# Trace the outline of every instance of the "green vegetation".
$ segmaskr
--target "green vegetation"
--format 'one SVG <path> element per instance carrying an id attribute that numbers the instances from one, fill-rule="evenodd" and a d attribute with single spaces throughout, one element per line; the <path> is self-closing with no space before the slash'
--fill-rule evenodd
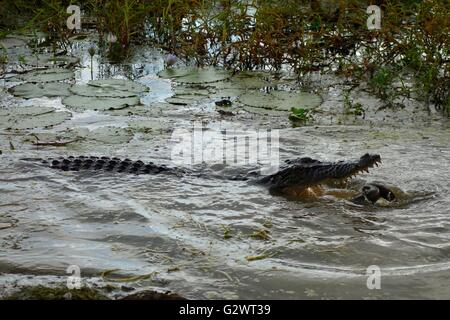
<path id="1" fill-rule="evenodd" d="M 291 107 L 291 114 L 289 117 L 290 120 L 295 123 L 305 123 L 311 120 L 312 120 L 311 111 L 312 110 L 301 108 L 297 108 L 293 107 L 292 109 Z"/>
<path id="2" fill-rule="evenodd" d="M 82 28 L 95 28 L 100 36 L 100 48 L 114 60 L 124 59 L 132 43 L 146 43 L 158 46 L 200 66 L 208 65 L 219 66 L 232 70 L 279 69 L 287 65 L 301 77 L 310 72 L 333 72 L 346 77 L 353 83 L 368 81 L 371 89 L 387 106 L 392 106 L 397 98 L 415 97 L 448 113 L 450 78 L 450 12 L 447 0 L 417 1 L 384 1 L 382 7 L 381 30 L 368 30 L 366 23 L 368 15 L 365 11 L 369 2 L 360 0 L 335 1 L 325 0 L 302 1 L 296 0 L 250 0 L 246 1 L 228 0 L 162 0 L 156 1 L 134 0 L 85 0 L 78 2 L 83 12 Z M 8 1 L 0 7 L 0 37 L 14 31 L 44 31 L 53 44 L 64 47 L 74 32 L 65 26 L 68 15 L 65 10 L 71 1 L 43 0 Z M 401 84 L 413 78 L 413 86 L 406 87 Z M 118 40 L 114 42 L 107 40 L 112 36 Z"/>
<path id="3" fill-rule="evenodd" d="M 93 288 L 83 287 L 79 289 L 69 289 L 65 286 L 53 287 L 53 288 L 42 286 L 24 286 L 17 292 L 11 295 L 4 298 L 4 299 L 9 300 L 110 300 L 109 298 Z"/>
<path id="4" fill-rule="evenodd" d="M 344 96 L 344 113 L 348 115 L 363 116 L 364 116 L 365 112 L 365 111 L 361 103 L 354 103 L 350 97 L 350 91 L 345 91 Z"/>

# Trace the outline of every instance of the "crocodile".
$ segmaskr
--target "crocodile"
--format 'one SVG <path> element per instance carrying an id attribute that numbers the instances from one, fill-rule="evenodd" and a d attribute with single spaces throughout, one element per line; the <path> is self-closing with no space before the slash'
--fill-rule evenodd
<path id="1" fill-rule="evenodd" d="M 268 187 L 271 193 L 292 195 L 300 197 L 316 197 L 327 193 L 322 185 L 341 183 L 344 184 L 353 177 L 362 172 L 369 172 L 369 169 L 381 163 L 380 155 L 366 153 L 358 159 L 333 162 L 324 162 L 307 157 L 290 160 L 286 160 L 284 164 L 276 173 L 262 176 L 259 171 L 252 171 L 240 176 L 226 177 L 216 176 L 233 180 L 248 180 Z M 150 163 L 145 163 L 141 160 L 135 161 L 113 157 L 81 156 L 71 156 L 65 157 L 44 159 L 26 158 L 21 160 L 37 160 L 48 167 L 65 171 L 80 171 L 89 170 L 136 174 L 170 174 L 174 175 L 201 174 L 183 169 Z M 381 198 L 391 201 L 395 200 L 395 195 L 390 189 L 380 184 L 367 184 L 362 189 L 360 193 L 351 199 L 355 204 L 374 203 Z"/>

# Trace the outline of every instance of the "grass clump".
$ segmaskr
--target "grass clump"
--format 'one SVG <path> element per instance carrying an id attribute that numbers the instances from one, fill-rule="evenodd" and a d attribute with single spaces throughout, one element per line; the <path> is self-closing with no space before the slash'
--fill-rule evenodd
<path id="1" fill-rule="evenodd" d="M 312 120 L 311 110 L 302 108 L 297 108 L 293 107 L 292 109 L 291 107 L 291 114 L 289 115 L 289 119 L 295 124 L 303 124 L 308 122 Z"/>
<path id="2" fill-rule="evenodd" d="M 9 300 L 110 300 L 109 298 L 98 291 L 94 289 L 85 286 L 79 289 L 69 289 L 65 286 L 53 287 L 47 287 L 41 285 L 37 286 L 26 286 L 22 287 L 19 291 L 11 295 L 4 298 L 4 299 Z"/>

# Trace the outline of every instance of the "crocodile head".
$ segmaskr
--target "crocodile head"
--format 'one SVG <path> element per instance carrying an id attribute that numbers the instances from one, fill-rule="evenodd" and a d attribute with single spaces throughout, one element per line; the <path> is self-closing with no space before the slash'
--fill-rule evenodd
<path id="1" fill-rule="evenodd" d="M 309 158 L 302 158 L 286 161 L 286 165 L 281 170 L 274 174 L 266 176 L 259 180 L 262 183 L 268 185 L 272 191 L 281 191 L 286 188 L 294 188 L 298 190 L 309 188 L 328 182 L 336 181 L 343 182 L 361 172 L 369 172 L 369 168 L 376 166 L 381 163 L 381 159 L 380 155 L 374 154 L 366 154 L 356 160 L 332 162 L 323 162 Z"/>

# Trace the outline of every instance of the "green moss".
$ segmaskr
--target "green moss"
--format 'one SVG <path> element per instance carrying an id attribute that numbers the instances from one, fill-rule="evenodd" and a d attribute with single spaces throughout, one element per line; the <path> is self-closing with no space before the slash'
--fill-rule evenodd
<path id="1" fill-rule="evenodd" d="M 110 300 L 109 298 L 98 291 L 94 289 L 86 287 L 82 287 L 81 289 L 69 289 L 64 286 L 56 287 L 52 288 L 39 285 L 40 286 L 26 286 L 22 287 L 19 291 L 9 296 L 5 297 L 5 300 L 69 300 Z"/>

